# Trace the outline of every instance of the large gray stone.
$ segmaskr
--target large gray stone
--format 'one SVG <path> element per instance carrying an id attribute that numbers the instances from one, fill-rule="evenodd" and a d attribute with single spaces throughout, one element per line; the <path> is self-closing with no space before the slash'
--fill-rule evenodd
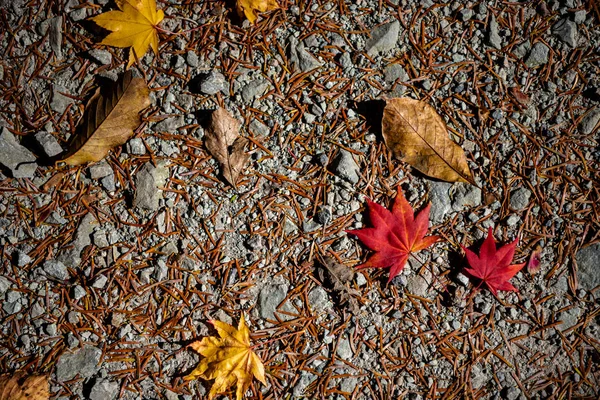
<path id="1" fill-rule="evenodd" d="M 511 208 L 515 210 L 519 210 L 523 209 L 528 206 L 530 198 L 532 193 L 529 189 L 522 187 L 512 192 L 510 198 L 510 204 Z"/>
<path id="2" fill-rule="evenodd" d="M 581 121 L 579 127 L 580 132 L 587 135 L 592 133 L 600 121 L 600 108 L 597 108 L 587 113 L 585 117 Z"/>
<path id="3" fill-rule="evenodd" d="M 15 136 L 4 126 L 0 135 L 0 164 L 9 169 L 15 178 L 31 178 L 34 176 L 37 166 L 35 156 L 18 142 Z"/>
<path id="4" fill-rule="evenodd" d="M 153 211 L 157 210 L 159 206 L 159 201 L 162 196 L 162 192 L 161 188 L 165 186 L 167 180 L 169 175 L 169 171 L 164 164 L 160 163 L 155 167 L 152 163 L 148 162 L 137 172 L 136 179 L 136 190 L 133 204 L 136 207 Z"/>
<path id="5" fill-rule="evenodd" d="M 63 263 L 57 260 L 48 260 L 44 262 L 43 267 L 44 274 L 49 277 L 60 280 L 67 280 L 69 277 L 68 269 Z"/>
<path id="6" fill-rule="evenodd" d="M 431 206 L 430 211 L 430 218 L 433 223 L 440 223 L 445 219 L 446 215 L 452 211 L 451 199 L 449 193 L 452 184 L 446 182 L 428 181 L 429 193 L 429 198 Z"/>
<path id="7" fill-rule="evenodd" d="M 311 53 L 307 51 L 303 42 L 292 36 L 289 42 L 289 48 L 290 60 L 295 69 L 299 70 L 303 72 L 307 72 L 320 67 L 322 65 Z"/>
<path id="8" fill-rule="evenodd" d="M 91 390 L 89 396 L 89 400 L 112 400 L 116 399 L 119 393 L 119 389 L 120 385 L 116 382 L 107 380 L 97 380 Z"/>
<path id="9" fill-rule="evenodd" d="M 102 354 L 101 350 L 92 346 L 86 346 L 73 353 L 64 353 L 59 359 L 56 365 L 56 377 L 57 381 L 62 382 L 70 380 L 78 375 L 83 378 L 89 378 L 97 372 L 99 368 L 98 364 Z"/>
<path id="10" fill-rule="evenodd" d="M 549 58 L 549 48 L 545 44 L 541 42 L 537 42 L 533 47 L 530 52 L 526 60 L 525 61 L 525 65 L 530 68 L 535 68 L 547 63 Z"/>
<path id="11" fill-rule="evenodd" d="M 256 99 L 261 96 L 266 92 L 270 85 L 268 81 L 264 79 L 257 79 L 252 81 L 245 85 L 241 92 L 242 99 L 247 103 L 253 102 Z"/>
<path id="12" fill-rule="evenodd" d="M 336 175 L 345 180 L 355 185 L 359 180 L 359 167 L 356 162 L 353 155 L 346 150 L 340 149 L 339 153 L 332 163 L 332 172 Z"/>
<path id="13" fill-rule="evenodd" d="M 381 53 L 391 50 L 396 46 L 398 39 L 400 27 L 399 21 L 394 21 L 375 28 L 372 32 L 370 39 L 367 40 L 366 51 L 369 56 L 375 56 Z"/>
<path id="14" fill-rule="evenodd" d="M 220 92 L 226 91 L 228 87 L 225 77 L 220 72 L 212 70 L 200 80 L 199 85 L 200 92 L 207 95 L 214 95 Z"/>
<path id="15" fill-rule="evenodd" d="M 58 141 L 54 136 L 49 133 L 45 131 L 41 131 L 36 133 L 34 137 L 37 143 L 48 157 L 53 157 L 61 153 L 63 150 Z"/>
<path id="16" fill-rule="evenodd" d="M 288 291 L 288 286 L 284 284 L 280 284 L 278 285 L 270 285 L 266 286 L 260 291 L 258 305 L 258 310 L 261 318 L 271 320 L 276 320 L 275 315 L 277 308 L 287 295 Z"/>
<path id="17" fill-rule="evenodd" d="M 493 47 L 497 49 L 501 49 L 502 45 L 501 38 L 499 34 L 499 27 L 497 22 L 495 16 L 491 16 L 488 29 L 488 44 Z"/>
<path id="18" fill-rule="evenodd" d="M 552 33 L 558 37 L 561 41 L 567 44 L 572 47 L 576 47 L 577 45 L 578 35 L 577 24 L 573 21 L 567 18 L 563 18 L 555 24 L 552 28 Z"/>
<path id="19" fill-rule="evenodd" d="M 587 290 L 591 290 L 600 285 L 600 242 L 592 245 L 585 247 L 577 252 L 576 257 L 578 270 L 577 271 L 578 282 L 579 286 Z"/>

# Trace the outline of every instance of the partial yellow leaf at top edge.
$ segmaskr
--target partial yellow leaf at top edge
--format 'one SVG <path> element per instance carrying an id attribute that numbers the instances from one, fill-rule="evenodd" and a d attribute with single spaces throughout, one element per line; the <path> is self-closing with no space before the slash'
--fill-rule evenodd
<path id="1" fill-rule="evenodd" d="M 50 397 L 49 383 L 47 375 L 33 375 L 23 371 L 19 371 L 11 375 L 0 375 L 0 399 L 5 400 L 48 400 Z"/>
<path id="2" fill-rule="evenodd" d="M 245 16 L 253 25 L 258 17 L 258 13 L 274 10 L 279 8 L 279 5 L 276 0 L 237 0 L 236 6 L 238 15 L 242 18 Z"/>
<path id="3" fill-rule="evenodd" d="M 222 393 L 226 392 L 230 387 L 237 385 L 236 396 L 237 400 L 242 400 L 244 394 L 250 385 L 254 377 L 266 385 L 265 373 L 263 364 L 259 357 L 255 354 L 250 345 L 249 330 L 242 315 L 237 329 L 229 324 L 219 321 L 210 321 L 217 331 L 219 337 L 206 337 L 199 341 L 193 342 L 190 346 L 203 357 L 198 366 L 188 375 L 183 379 L 190 380 L 201 378 L 207 380 L 215 380 L 209 393 L 209 400 Z"/>
<path id="4" fill-rule="evenodd" d="M 110 11 L 91 18 L 95 23 L 112 32 L 102 40 L 101 44 L 124 48 L 131 47 L 127 67 L 128 68 L 135 62 L 136 56 L 139 60 L 146 52 L 150 46 L 156 55 L 158 55 L 158 46 L 159 40 L 157 27 L 164 17 L 163 11 L 157 9 L 155 0 L 116 0 L 117 7 L 122 11 Z"/>

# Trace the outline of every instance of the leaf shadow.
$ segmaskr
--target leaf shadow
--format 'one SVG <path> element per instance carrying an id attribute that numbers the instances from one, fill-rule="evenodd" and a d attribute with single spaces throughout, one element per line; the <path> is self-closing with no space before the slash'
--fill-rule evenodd
<path id="1" fill-rule="evenodd" d="M 360 115 L 364 117 L 367 125 L 368 130 L 375 134 L 379 141 L 383 141 L 382 131 L 382 127 L 381 125 L 383 117 L 383 113 L 385 106 L 385 100 L 375 99 L 377 100 L 370 100 L 358 102 L 352 101 L 350 103 L 350 107 L 355 110 Z"/>

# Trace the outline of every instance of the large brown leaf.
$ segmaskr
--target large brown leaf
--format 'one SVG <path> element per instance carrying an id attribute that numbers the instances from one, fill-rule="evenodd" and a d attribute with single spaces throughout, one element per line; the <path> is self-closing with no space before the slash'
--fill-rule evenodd
<path id="1" fill-rule="evenodd" d="M 94 162 L 102 160 L 112 148 L 124 144 L 133 134 L 133 130 L 140 126 L 140 111 L 150 105 L 149 90 L 144 80 L 140 78 L 133 78 L 131 72 L 126 72 L 112 85 L 103 90 L 99 89 L 89 102 L 76 132 L 69 140 L 66 152 L 58 157 L 69 165 L 78 165 L 88 162 Z"/>
<path id="2" fill-rule="evenodd" d="M 44 375 L 30 375 L 24 372 L 18 372 L 12 375 L 4 375 L 0 376 L 0 399 L 5 400 L 48 400 L 50 396 L 49 389 L 48 377 Z"/>
<path id="3" fill-rule="evenodd" d="M 209 125 L 205 135 L 205 144 L 209 152 L 220 164 L 222 176 L 235 188 L 239 175 L 243 170 L 249 158 L 249 154 L 244 151 L 245 147 L 248 140 L 239 135 L 239 122 L 234 118 L 224 108 L 219 108 L 212 113 Z"/>
<path id="4" fill-rule="evenodd" d="M 382 122 L 382 134 L 386 144 L 395 156 L 407 163 L 426 175 L 449 182 L 463 182 L 474 183 L 465 155 L 461 147 L 450 139 L 445 122 L 430 105 L 424 102 L 408 98 L 393 98 L 386 100 Z"/>

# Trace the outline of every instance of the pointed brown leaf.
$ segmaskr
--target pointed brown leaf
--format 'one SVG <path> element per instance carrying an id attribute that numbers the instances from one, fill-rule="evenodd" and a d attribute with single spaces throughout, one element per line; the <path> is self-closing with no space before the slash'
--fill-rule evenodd
<path id="1" fill-rule="evenodd" d="M 335 294 L 335 300 L 342 306 L 348 305 L 352 313 L 359 314 L 359 306 L 358 301 L 353 297 L 359 295 L 358 291 L 350 286 L 355 274 L 354 270 L 344 265 L 339 263 L 331 257 L 326 256 L 322 262 L 317 264 L 317 272 L 319 279 L 323 285 L 333 290 Z"/>
<path id="2" fill-rule="evenodd" d="M 235 188 L 239 176 L 245 167 L 249 158 L 249 154 L 244 150 L 248 140 L 239 135 L 239 122 L 234 118 L 224 108 L 219 108 L 212 113 L 210 122 L 205 137 L 205 144 L 209 152 L 219 163 L 223 177 Z"/>
<path id="3" fill-rule="evenodd" d="M 0 376 L 0 399 L 5 400 L 48 400 L 50 396 L 48 378 L 46 375 L 31 375 L 24 372 L 18 372 L 12 375 L 4 375 Z"/>
<path id="4" fill-rule="evenodd" d="M 386 144 L 397 158 L 409 164 L 424 174 L 445 181 L 474 183 L 463 149 L 450 139 L 445 122 L 436 112 L 433 107 L 424 102 L 408 98 L 393 98 L 386 100 L 382 122 L 382 134 Z"/>
<path id="5" fill-rule="evenodd" d="M 71 137 L 67 145 L 67 151 L 63 154 L 59 155 L 60 159 L 70 165 L 78 165 L 102 160 L 112 148 L 124 144 L 133 134 L 133 130 L 140 126 L 140 112 L 145 108 L 150 105 L 149 90 L 144 80 L 140 78 L 133 78 L 131 72 L 125 72 L 119 80 L 102 92 L 98 90 L 86 107 L 84 114 L 75 134 Z"/>

